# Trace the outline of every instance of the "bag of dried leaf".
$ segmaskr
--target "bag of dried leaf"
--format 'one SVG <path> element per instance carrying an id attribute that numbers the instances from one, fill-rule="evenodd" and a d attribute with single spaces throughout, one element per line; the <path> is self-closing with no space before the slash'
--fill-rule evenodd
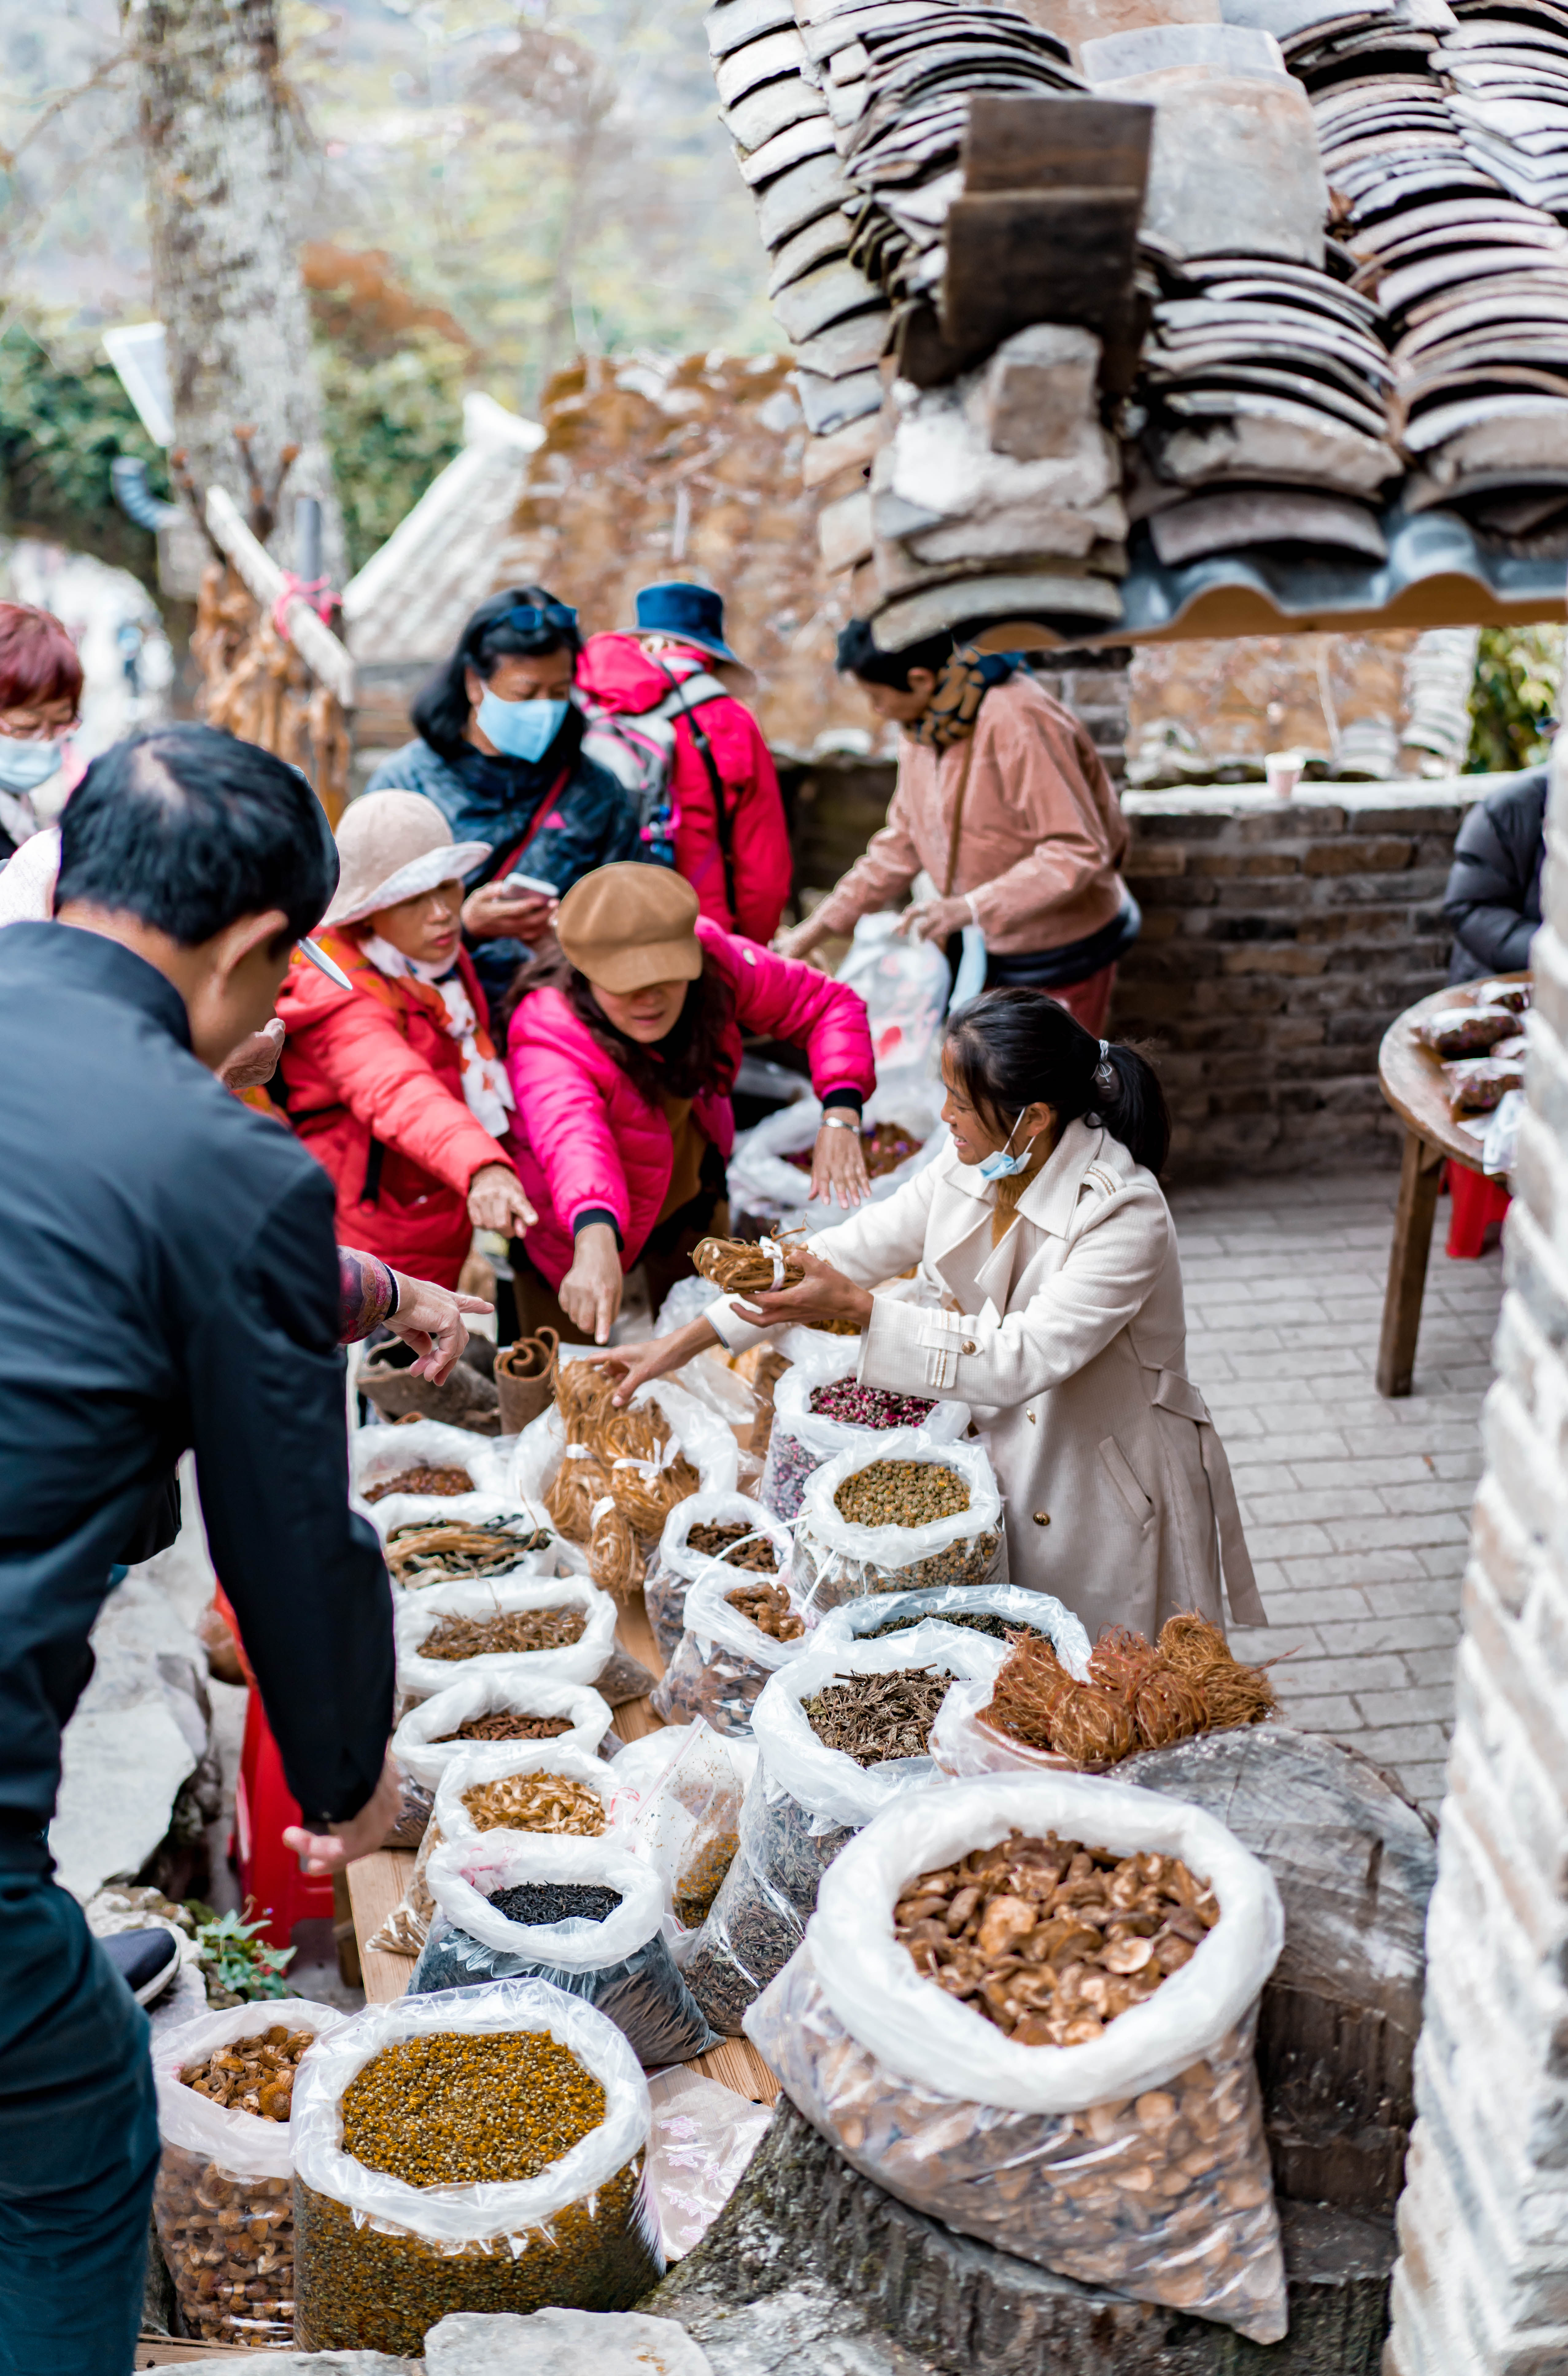
<path id="1" fill-rule="evenodd" d="M 398 1693 L 404 1705 L 449 1688 L 465 1669 L 551 1683 L 596 1684 L 615 1655 L 616 1603 L 582 1577 L 568 1576 L 547 1580 L 440 1585 L 401 1598 L 395 1612 Z"/>
<path id="2" fill-rule="evenodd" d="M 744 2026 L 799 2109 L 860 2171 L 924 2215 L 1061 2274 L 1226 2323 L 1262 2345 L 1287 2333 L 1284 2268 L 1253 2050 L 1259 1997 L 1283 1944 L 1283 1916 L 1272 1877 L 1220 1823 L 1193 1807 L 1098 1777 L 1063 1776 L 954 1784 L 885 1812 L 848 1847 L 823 1883 L 804 1946 L 749 2014 Z M 1028 2043 L 1064 2031 L 1069 2043 Z"/>
<path id="3" fill-rule="evenodd" d="M 785 1584 L 759 1576 L 738 1574 L 730 1566 L 711 1562 L 707 1572 L 690 1586 L 685 1603 L 685 1628 L 675 1654 L 650 1699 L 653 1709 L 665 1722 L 683 1723 L 700 1717 L 718 1732 L 751 1733 L 754 1705 L 771 1675 L 801 1655 L 808 1641 L 805 1620 L 795 1608 Z"/>
<path id="4" fill-rule="evenodd" d="M 801 1343 L 792 1361 L 775 1386 L 773 1426 L 760 1492 L 766 1507 L 784 1521 L 798 1517 L 807 1485 L 820 1466 L 844 1453 L 859 1450 L 874 1458 L 890 1429 L 922 1427 L 934 1443 L 956 1442 L 965 1434 L 971 1418 L 968 1405 L 892 1394 L 857 1383 L 862 1339 L 810 1336 L 800 1330 Z"/>
<path id="5" fill-rule="evenodd" d="M 1053 1596 L 1004 1582 L 977 1586 L 944 1586 L 887 1597 L 873 1596 L 841 1604 L 826 1613 L 813 1638 L 813 1647 L 866 1638 L 886 1639 L 921 1622 L 933 1620 L 978 1632 L 1004 1644 L 1010 1634 L 1025 1628 L 1045 1635 L 1073 1674 L 1086 1674 L 1091 1645 L 1083 1623 Z"/>
<path id="6" fill-rule="evenodd" d="M 618 2026 L 647 2070 L 687 2061 L 718 2042 L 676 1967 L 662 1929 L 666 1896 L 659 1870 L 612 1836 L 597 1840 L 493 1831 L 477 1840 L 454 1842 L 434 1852 L 426 1873 L 437 1914 L 410 1985 L 410 1994 L 427 1993 L 507 1978 L 539 1978 L 591 2004 Z"/>
<path id="7" fill-rule="evenodd" d="M 314 2042 L 342 2026 L 343 2013 L 308 2001 L 284 1998 L 214 2011 L 154 2035 L 152 2048 L 161 2153 L 152 2207 L 158 2238 L 189 2334 L 211 2345 L 287 2346 L 293 2332 L 294 2266 L 289 2121 L 295 2071 Z"/>
<path id="8" fill-rule="evenodd" d="M 710 2023 L 729 2036 L 739 2035 L 746 2008 L 788 1961 L 803 1935 L 822 1876 L 846 1842 L 892 1800 L 937 1778 L 930 1755 L 910 1752 L 906 1727 L 873 1722 L 863 1727 L 861 1757 L 826 1744 L 814 1729 L 807 1704 L 842 1692 L 845 1677 L 888 1677 L 924 1669 L 936 1676 L 991 1678 L 1000 1667 L 1005 1645 L 933 1623 L 883 1641 L 813 1646 L 769 1680 L 752 1712 L 759 1764 L 742 1808 L 737 1850 L 699 1936 L 683 1962 L 686 1979 Z M 915 1727 L 928 1730 L 941 1696 L 932 1690 Z M 880 1742 L 897 1732 L 892 1757 L 879 1754 Z"/>
<path id="9" fill-rule="evenodd" d="M 472 1741 L 553 1740 L 597 1756 L 605 1741 L 615 1747 L 610 1705 L 591 1685 L 542 1682 L 459 1666 L 453 1685 L 410 1708 L 393 1735 L 388 1750 L 403 1776 L 403 1799 L 398 1826 L 386 1844 L 417 1847 L 427 1824 L 436 1784 L 451 1756 Z"/>
<path id="10" fill-rule="evenodd" d="M 1006 1552 L 1000 1495 L 988 1456 L 979 1443 L 943 1443 L 925 1428 L 891 1431 L 867 1448 L 840 1453 L 815 1471 L 807 1486 L 797 1527 L 792 1579 L 800 1607 L 821 1612 L 861 1596 L 951 1586 L 973 1586 L 1006 1578 Z"/>
<path id="11" fill-rule="evenodd" d="M 303 2350 L 373 2350 L 419 2359 L 427 2329 L 450 2313 L 528 2313 L 552 2305 L 610 2312 L 627 2309 L 663 2275 L 663 2256 L 645 2166 L 651 2111 L 647 2083 L 624 2036 L 594 2008 L 540 1980 L 509 1980 L 373 2007 L 346 2023 L 306 2065 L 293 2115 L 298 2346 Z"/>
<path id="12" fill-rule="evenodd" d="M 742 1574 L 778 1578 L 788 1565 L 791 1546 L 791 1534 L 755 1501 L 739 1492 L 702 1492 L 688 1498 L 671 1512 L 645 1580 L 645 1603 L 656 1643 L 666 1662 L 673 1656 L 683 1634 L 685 1594 L 691 1583 L 716 1557 Z"/>

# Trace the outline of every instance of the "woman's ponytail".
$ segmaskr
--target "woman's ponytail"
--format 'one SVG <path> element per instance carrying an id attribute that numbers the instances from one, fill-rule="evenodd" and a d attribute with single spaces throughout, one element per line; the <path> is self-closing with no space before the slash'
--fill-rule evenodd
<path id="1" fill-rule="evenodd" d="M 1086 1119 L 1092 1122 L 1097 1116 L 1106 1129 L 1127 1148 L 1136 1163 L 1158 1176 L 1169 1156 L 1171 1123 L 1162 1087 L 1153 1067 L 1137 1049 L 1123 1043 L 1105 1043 L 1105 1053 L 1096 1067 L 1092 1105 L 1085 1109 Z"/>
<path id="2" fill-rule="evenodd" d="M 1145 1056 L 1132 1046 L 1100 1041 L 1044 992 L 1021 988 L 995 991 L 970 1003 L 949 1020 L 944 1050 L 965 1096 L 1004 1134 L 1023 1108 L 1039 1100 L 1053 1108 L 1063 1123 L 1082 1117 L 1121 1141 L 1137 1163 L 1158 1175 L 1167 1160 L 1171 1132 L 1169 1111 L 1158 1075 Z"/>

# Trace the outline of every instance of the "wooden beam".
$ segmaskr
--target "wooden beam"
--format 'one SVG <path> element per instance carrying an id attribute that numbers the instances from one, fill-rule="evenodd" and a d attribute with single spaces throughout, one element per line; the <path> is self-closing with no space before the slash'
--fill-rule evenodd
<path id="1" fill-rule="evenodd" d="M 251 594 L 265 611 L 270 612 L 287 588 L 284 573 L 250 529 L 232 499 L 223 488 L 214 483 L 208 489 L 205 521 L 215 541 L 230 559 Z M 330 690 L 346 711 L 355 706 L 354 663 L 347 649 L 302 596 L 294 595 L 286 602 L 282 614 L 290 639 L 314 675 Z"/>

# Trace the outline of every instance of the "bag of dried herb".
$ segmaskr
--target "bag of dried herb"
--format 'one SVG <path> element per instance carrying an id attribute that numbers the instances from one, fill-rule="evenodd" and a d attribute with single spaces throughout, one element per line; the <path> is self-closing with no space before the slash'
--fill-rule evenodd
<path id="1" fill-rule="evenodd" d="M 284 1998 L 228 2007 L 153 2034 L 152 2058 L 162 2149 L 152 2206 L 159 2241 L 190 2334 L 213 2345 L 287 2346 L 292 2336 L 294 2308 L 293 2232 L 289 2121 L 295 2071 L 313 2042 L 340 2026 L 346 2017 L 338 2010 L 303 2000 Z"/>
<path id="2" fill-rule="evenodd" d="M 738 1573 L 724 1563 L 709 1562 L 708 1572 L 693 1582 L 685 1598 L 685 1628 L 676 1653 L 650 1698 L 653 1710 L 667 1722 L 683 1723 L 700 1717 L 719 1733 L 751 1733 L 753 1706 L 770 1676 L 801 1654 L 808 1642 L 804 1620 L 795 1609 L 784 1584 Z"/>
<path id="3" fill-rule="evenodd" d="M 358 1429 L 350 1435 L 350 1491 L 362 1499 L 370 1488 L 378 1497 L 364 1504 L 384 1538 L 397 1525 L 431 1517 L 477 1517 L 517 1513 L 520 1506 L 512 1491 L 510 1450 L 500 1451 L 493 1440 L 439 1421 L 418 1419 L 397 1428 L 374 1427 Z M 424 1489 L 417 1479 L 421 1471 L 454 1471 L 468 1479 L 467 1485 L 455 1491 Z M 412 1481 L 405 1490 L 398 1481 L 406 1476 Z"/>
<path id="4" fill-rule="evenodd" d="M 953 1784 L 885 1812 L 853 1841 L 824 1880 L 807 1942 L 744 2024 L 797 2108 L 865 2175 L 926 2216 L 1059 2273 L 1226 2323 L 1262 2345 L 1287 2333 L 1283 2261 L 1253 2051 L 1258 2001 L 1284 1941 L 1279 1896 L 1267 1871 L 1222 1824 L 1195 1808 L 1100 1778 L 1066 1776 Z M 1111 1973 L 1147 1964 L 1146 1896 L 1162 1898 L 1177 1859 L 1201 1907 L 1196 1948 L 1152 1989 L 1139 1973 L 1141 2001 L 1081 2024 L 1082 2043 L 1027 2044 L 1018 1999 L 1048 2003 L 1062 1988 L 1109 2009 Z M 916 1955 L 935 1907 L 942 1937 L 984 1905 L 969 1967 Z M 1096 1842 L 1069 1862 L 1067 1845 Z"/>
<path id="5" fill-rule="evenodd" d="M 717 1734 L 700 1718 L 688 1725 L 670 1727 L 634 1744 L 616 1766 L 611 1820 L 653 1861 L 663 1880 L 674 1933 L 672 1946 L 679 1965 L 702 1927 L 736 1849 L 742 1803 L 756 1768 L 756 1750 L 750 1737 Z"/>
<path id="6" fill-rule="evenodd" d="M 808 1650 L 771 1678 L 752 1712 L 760 1764 L 742 1809 L 737 1852 L 683 1967 L 695 1996 L 714 2026 L 731 2036 L 740 2035 L 743 2013 L 789 1959 L 802 1938 L 822 1876 L 849 1838 L 893 1800 L 936 1778 L 929 1755 L 899 1756 L 862 1765 L 848 1752 L 826 1746 L 814 1729 L 804 1705 L 850 1674 L 886 1675 L 915 1667 L 952 1676 L 993 1679 L 1006 1648 L 981 1636 L 932 1623 L 880 1642 L 858 1642 Z"/>
<path id="7" fill-rule="evenodd" d="M 297 2287 L 296 2341 L 303 2350 L 371 2350 L 419 2358 L 427 2329 L 452 2312 L 527 2314 L 551 2305 L 609 2312 L 627 2309 L 659 2279 L 665 2265 L 644 2164 L 651 2115 L 647 2082 L 623 2033 L 591 2007 L 540 1980 L 510 1980 L 367 2008 L 316 2049 L 302 2074 L 293 2120 Z"/>
<path id="8" fill-rule="evenodd" d="M 667 1661 L 673 1657 L 683 1634 L 685 1594 L 691 1583 L 715 1557 L 748 1574 L 781 1575 L 788 1564 L 791 1547 L 791 1534 L 755 1501 L 739 1491 L 692 1495 L 670 1514 L 645 1580 L 645 1604 L 659 1654 Z"/>
<path id="9" fill-rule="evenodd" d="M 826 1613 L 814 1637 L 814 1647 L 864 1638 L 885 1638 L 922 1622 L 938 1621 L 979 1632 L 1004 1644 L 1010 1633 L 1026 1628 L 1049 1639 L 1064 1665 L 1076 1675 L 1087 1673 L 1090 1642 L 1082 1622 L 1054 1596 L 1002 1582 L 978 1586 L 946 1586 L 888 1597 L 873 1596 L 841 1604 Z M 941 1754 L 933 1740 L 933 1753 Z"/>
<path id="10" fill-rule="evenodd" d="M 766 1509 L 785 1522 L 798 1517 L 808 1481 L 826 1461 L 859 1449 L 875 1456 L 890 1429 L 922 1426 L 934 1443 L 955 1442 L 964 1435 L 971 1418 L 968 1405 L 892 1395 L 856 1383 L 861 1338 L 809 1338 L 775 1387 L 773 1429 L 760 1493 Z"/>
<path id="11" fill-rule="evenodd" d="M 739 1444 L 731 1426 L 691 1391 L 667 1378 L 640 1388 L 628 1409 L 618 1414 L 601 1407 L 593 1395 L 576 1391 L 574 1374 L 591 1349 L 563 1347 L 558 1401 L 518 1435 L 510 1467 L 510 1489 L 519 1504 L 543 1505 L 571 1442 L 608 1471 L 612 1486 L 642 1536 L 657 1540 L 670 1510 L 693 1492 L 735 1491 L 739 1474 Z M 674 1491 L 670 1474 L 678 1461 L 694 1472 Z"/>
<path id="12" fill-rule="evenodd" d="M 434 1851 L 426 1872 L 437 1914 L 410 1984 L 410 1994 L 427 1993 L 508 1978 L 540 1978 L 593 2005 L 622 2030 L 645 2069 L 684 2061 L 718 2042 L 679 1974 L 663 1930 L 666 1895 L 658 1869 L 614 1838 L 581 1839 L 492 1831 L 476 1841 L 455 1841 Z"/>
<path id="13" fill-rule="evenodd" d="M 452 1686 L 463 1669 L 556 1683 L 595 1684 L 615 1654 L 616 1603 L 581 1576 L 437 1586 L 400 1598 L 395 1613 L 398 1691 L 405 1703 L 417 1702 Z"/>
<path id="14" fill-rule="evenodd" d="M 988 1458 L 979 1443 L 942 1443 L 927 1429 L 906 1429 L 885 1433 L 868 1449 L 845 1452 L 826 1462 L 809 1479 L 797 1527 L 792 1578 L 801 1608 L 820 1612 L 865 1595 L 954 1586 L 970 1587 L 1006 1578 L 1006 1557 L 1000 1493 Z"/>
<path id="15" fill-rule="evenodd" d="M 454 1684 L 411 1708 L 396 1729 L 388 1748 L 404 1778 L 403 1803 L 396 1836 L 386 1844 L 416 1847 L 422 1840 L 440 1776 L 454 1753 L 472 1741 L 556 1740 L 597 1756 L 607 1740 L 614 1743 L 610 1705 L 593 1687 L 512 1678 L 493 1671 L 459 1668 Z"/>

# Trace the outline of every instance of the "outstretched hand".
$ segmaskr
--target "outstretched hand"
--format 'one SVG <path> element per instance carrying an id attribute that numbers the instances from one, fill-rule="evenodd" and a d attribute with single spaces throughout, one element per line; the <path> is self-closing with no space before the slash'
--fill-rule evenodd
<path id="1" fill-rule="evenodd" d="M 663 1336 L 581 1357 L 598 1362 L 617 1383 L 612 1400 L 615 1408 L 625 1408 L 640 1386 L 677 1370 L 704 1348 L 718 1341 L 717 1333 L 706 1318 L 700 1315 L 683 1327 Z"/>
<path id="2" fill-rule="evenodd" d="M 427 1281 L 395 1273 L 398 1290 L 398 1311 L 388 1316 L 385 1325 L 413 1348 L 417 1357 L 408 1373 L 427 1378 L 435 1385 L 444 1383 L 461 1356 L 469 1336 L 463 1313 L 486 1314 L 494 1308 L 482 1299 L 447 1289 Z"/>
<path id="3" fill-rule="evenodd" d="M 378 1850 L 397 1818 L 402 1802 L 402 1776 L 397 1764 L 388 1756 L 371 1798 L 357 1814 L 326 1834 L 314 1834 L 301 1825 L 286 1826 L 282 1835 L 284 1846 L 299 1857 L 304 1873 L 320 1875 L 336 1873 L 353 1862 Z"/>

